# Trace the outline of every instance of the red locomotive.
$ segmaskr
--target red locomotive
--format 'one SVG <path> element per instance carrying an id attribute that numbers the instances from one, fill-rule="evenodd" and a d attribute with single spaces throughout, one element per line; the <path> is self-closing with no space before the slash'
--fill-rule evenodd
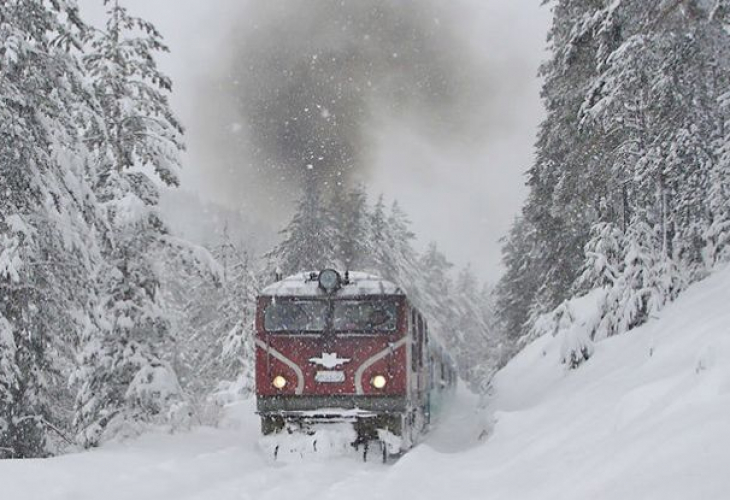
<path id="1" fill-rule="evenodd" d="M 301 273 L 279 281 L 264 289 L 258 299 L 256 319 L 256 371 L 257 407 L 261 420 L 263 434 L 273 434 L 286 429 L 290 432 L 308 429 L 314 423 L 351 421 L 357 437 L 353 444 L 367 446 L 374 441 L 382 441 L 384 432 L 397 438 L 399 451 L 410 448 L 427 429 L 433 412 L 439 407 L 445 394 L 455 386 L 455 370 L 449 357 L 429 335 L 427 323 L 398 286 L 379 277 L 363 273 L 347 272 L 342 276 L 334 270 L 329 269 L 319 272 Z"/>

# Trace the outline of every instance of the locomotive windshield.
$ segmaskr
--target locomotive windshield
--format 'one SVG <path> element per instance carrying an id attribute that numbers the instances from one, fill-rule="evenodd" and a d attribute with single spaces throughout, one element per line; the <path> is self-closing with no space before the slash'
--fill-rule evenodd
<path id="1" fill-rule="evenodd" d="M 323 301 L 278 301 L 270 303 L 266 308 L 264 314 L 264 326 L 267 331 L 274 332 L 292 331 L 303 332 L 321 332 L 325 331 L 328 306 L 327 302 Z"/>
<path id="2" fill-rule="evenodd" d="M 397 331 L 397 302 L 389 300 L 359 300 L 281 300 L 273 301 L 267 305 L 264 311 L 264 328 L 268 332 L 322 333 L 326 331 L 331 331 L 340 333 L 385 332 Z"/>
<path id="3" fill-rule="evenodd" d="M 397 327 L 397 305 L 394 301 L 358 300 L 341 300 L 334 301 L 333 320 L 333 330 L 340 332 L 385 331 L 395 331 Z"/>

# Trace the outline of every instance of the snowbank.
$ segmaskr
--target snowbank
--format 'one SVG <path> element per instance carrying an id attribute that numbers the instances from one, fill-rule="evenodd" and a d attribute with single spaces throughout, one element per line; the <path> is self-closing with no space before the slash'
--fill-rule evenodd
<path id="1" fill-rule="evenodd" d="M 495 381 L 496 395 L 491 405 L 495 410 L 496 427 L 488 445 L 479 451 L 483 467 L 489 471 L 484 480 L 499 487 L 492 498 L 628 499 L 730 499 L 730 312 L 730 267 L 694 286 L 661 312 L 660 317 L 633 331 L 595 344 L 595 355 L 578 370 L 568 371 L 560 364 L 562 338 L 549 336 L 538 339 L 499 373 Z M 507 460 L 499 464 L 499 456 Z"/>
<path id="2" fill-rule="evenodd" d="M 0 496 L 1 500 L 120 499 L 149 500 L 300 499 L 511 499 L 567 500 L 622 499 L 730 499 L 730 269 L 726 269 L 691 288 L 661 313 L 661 317 L 630 333 L 596 343 L 594 355 L 577 370 L 566 370 L 561 361 L 562 338 L 547 336 L 535 341 L 497 375 L 487 414 L 477 412 L 475 399 L 462 391 L 440 428 L 423 444 L 392 465 L 361 462 L 355 454 L 320 460 L 274 462 L 259 448 L 258 423 L 250 403 L 234 407 L 226 429 L 201 429 L 188 434 L 147 436 L 135 442 L 107 446 L 99 450 L 45 461 L 0 462 Z M 482 440 L 485 421 L 493 421 L 490 435 Z"/>

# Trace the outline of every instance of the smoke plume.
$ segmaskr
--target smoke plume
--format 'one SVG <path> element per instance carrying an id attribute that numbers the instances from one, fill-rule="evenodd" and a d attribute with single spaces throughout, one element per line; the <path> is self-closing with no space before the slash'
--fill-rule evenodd
<path id="1" fill-rule="evenodd" d="M 478 75 L 470 47 L 459 35 L 459 13 L 454 13 L 450 3 L 427 0 L 291 0 L 276 2 L 262 0 L 249 2 L 230 40 L 228 59 L 222 74 L 212 76 L 215 96 L 207 95 L 201 115 L 205 117 L 209 144 L 214 144 L 221 163 L 211 164 L 211 178 L 219 180 L 216 189 L 226 191 L 229 199 L 239 196 L 274 210 L 281 200 L 291 201 L 310 181 L 332 186 L 367 180 L 372 162 L 374 131 L 386 120 L 403 120 L 429 141 L 448 141 L 469 134 L 473 123 L 470 119 L 486 91 L 486 81 Z"/>

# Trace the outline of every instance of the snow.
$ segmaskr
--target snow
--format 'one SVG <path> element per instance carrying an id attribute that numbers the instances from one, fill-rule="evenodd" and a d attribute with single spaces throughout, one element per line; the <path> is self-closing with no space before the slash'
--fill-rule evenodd
<path id="1" fill-rule="evenodd" d="M 502 499 L 521 500 L 730 499 L 730 312 L 730 268 L 725 268 L 687 291 L 644 326 L 626 334 L 595 343 L 593 356 L 576 370 L 568 370 L 561 362 L 562 338 L 549 335 L 538 338 L 496 375 L 492 394 L 480 410 L 475 397 L 461 389 L 437 429 L 424 442 L 394 463 L 385 465 L 375 460 L 364 463 L 354 451 L 311 455 L 302 452 L 298 460 L 273 460 L 259 433 L 252 400 L 229 406 L 221 428 L 199 428 L 188 433 L 148 435 L 136 440 L 107 445 L 100 449 L 46 460 L 0 461 L 0 488 L 2 500 L 118 499 L 153 500 L 302 499 Z M 330 452 L 342 444 L 331 438 L 325 441 Z"/>
<path id="2" fill-rule="evenodd" d="M 219 282 L 225 281 L 225 275 L 223 267 L 207 249 L 203 246 L 196 245 L 182 238 L 168 235 L 162 236 L 162 242 L 177 253 L 178 257 L 185 263 L 193 263 L 200 272 L 209 273 L 213 278 Z"/>
<path id="3" fill-rule="evenodd" d="M 336 297 L 375 295 L 395 295 L 403 293 L 399 287 L 393 283 L 368 273 L 349 271 L 349 283 L 343 284 L 342 288 L 335 293 Z M 325 296 L 325 292 L 319 288 L 317 279 L 310 279 L 310 272 L 302 272 L 283 279 L 266 287 L 260 294 L 264 296 Z"/>
<path id="4" fill-rule="evenodd" d="M 322 424 L 313 429 L 311 434 L 303 434 L 299 433 L 267 436 L 259 439 L 258 443 L 259 450 L 267 457 L 275 457 L 276 462 L 292 463 L 302 461 L 320 461 L 349 454 L 352 450 L 350 445 L 357 437 L 356 433 L 351 425 L 344 423 L 333 423 L 331 424 Z"/>
<path id="5" fill-rule="evenodd" d="M 632 332 L 595 344 L 595 355 L 577 371 L 567 371 L 560 365 L 561 339 L 545 336 L 533 343 L 500 373 L 495 381 L 495 431 L 489 442 L 493 454 L 512 458 L 516 463 L 503 471 L 530 471 L 521 478 L 518 498 L 714 498 L 729 498 L 730 479 L 725 472 L 730 454 L 730 337 L 730 269 L 726 269 L 690 289 L 662 312 L 661 317 Z M 718 363 L 707 355 L 711 352 L 725 363 Z"/>

